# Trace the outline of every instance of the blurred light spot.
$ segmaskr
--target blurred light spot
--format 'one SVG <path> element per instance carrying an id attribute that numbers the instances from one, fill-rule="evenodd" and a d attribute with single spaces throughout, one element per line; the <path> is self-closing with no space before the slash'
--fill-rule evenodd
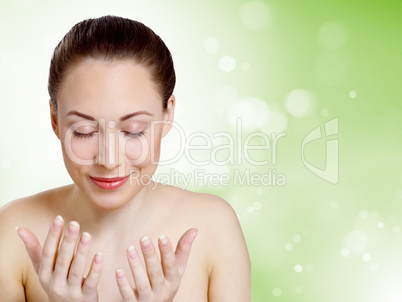
<path id="1" fill-rule="evenodd" d="M 286 243 L 285 246 L 285 250 L 290 251 L 293 249 L 293 245 L 290 243 Z"/>
<path id="2" fill-rule="evenodd" d="M 339 206 L 338 202 L 334 201 L 332 202 L 331 203 L 331 208 L 334 209 L 338 209 L 339 207 Z"/>
<path id="3" fill-rule="evenodd" d="M 380 222 L 377 224 L 378 228 L 383 229 L 384 227 L 384 223 L 382 222 Z"/>
<path id="4" fill-rule="evenodd" d="M 218 51 L 219 47 L 219 42 L 217 38 L 213 37 L 210 37 L 206 39 L 204 43 L 204 47 L 207 53 L 216 53 Z"/>
<path id="5" fill-rule="evenodd" d="M 353 99 L 355 99 L 357 96 L 357 92 L 355 90 L 351 90 L 349 93 L 349 97 Z"/>
<path id="6" fill-rule="evenodd" d="M 287 119 L 284 113 L 282 113 L 280 108 L 270 108 L 266 101 L 251 96 L 247 96 L 237 101 L 232 100 L 228 106 L 228 119 L 231 126 L 237 130 L 241 125 L 242 131 L 260 131 L 268 135 L 272 134 L 274 132 L 278 134 L 286 130 L 287 126 Z"/>
<path id="7" fill-rule="evenodd" d="M 257 210 L 261 209 L 262 205 L 261 202 L 257 201 L 256 200 L 253 204 L 254 209 Z"/>
<path id="8" fill-rule="evenodd" d="M 301 89 L 295 89 L 286 95 L 284 102 L 284 107 L 288 113 L 295 117 L 303 117 L 307 115 L 311 112 L 313 103 L 313 99 L 312 95 L 308 91 Z"/>
<path id="9" fill-rule="evenodd" d="M 370 253 L 367 253 L 363 254 L 363 259 L 365 262 L 369 262 L 371 260 L 371 256 Z"/>
<path id="10" fill-rule="evenodd" d="M 312 272 L 314 268 L 312 264 L 307 264 L 306 267 L 306 271 L 308 272 Z"/>
<path id="11" fill-rule="evenodd" d="M 254 208 L 250 206 L 247 208 L 247 212 L 249 213 L 253 213 L 254 212 Z"/>
<path id="12" fill-rule="evenodd" d="M 398 199 L 402 199 L 402 190 L 396 190 L 395 194 Z"/>
<path id="13" fill-rule="evenodd" d="M 345 257 L 349 256 L 350 253 L 348 249 L 346 248 L 342 248 L 340 251 L 340 255 L 343 257 Z"/>
<path id="14" fill-rule="evenodd" d="M 224 110 L 225 111 L 223 107 L 219 106 L 216 108 L 216 111 L 217 115 L 221 116 L 224 114 Z"/>
<path id="15" fill-rule="evenodd" d="M 398 226 L 394 226 L 392 229 L 393 233 L 397 234 L 398 233 L 400 232 L 400 227 Z"/>
<path id="16" fill-rule="evenodd" d="M 321 114 L 323 117 L 327 117 L 329 114 L 329 110 L 326 108 L 322 108 L 321 110 Z"/>
<path id="17" fill-rule="evenodd" d="M 242 63 L 242 66 L 241 66 L 243 70 L 249 70 L 250 68 L 250 64 L 247 62 Z"/>
<path id="18" fill-rule="evenodd" d="M 303 271 L 303 269 L 302 265 L 298 264 L 294 266 L 294 268 L 295 272 L 299 273 Z"/>
<path id="19" fill-rule="evenodd" d="M 344 238 L 343 242 L 345 247 L 351 252 L 357 254 L 362 254 L 366 249 L 368 244 L 368 240 L 367 235 L 363 232 L 358 230 L 354 230 L 356 231 L 349 232 Z"/>
<path id="20" fill-rule="evenodd" d="M 278 297 L 282 295 L 282 292 L 280 288 L 274 288 L 272 292 L 273 296 Z"/>
<path id="21" fill-rule="evenodd" d="M 297 234 L 294 234 L 292 238 L 294 243 L 299 243 L 301 240 L 301 235 Z"/>
<path id="22" fill-rule="evenodd" d="M 369 269 L 371 272 L 375 272 L 378 271 L 378 267 L 379 268 L 377 263 L 371 263 L 369 267 Z"/>
<path id="23" fill-rule="evenodd" d="M 301 286 L 297 286 L 295 289 L 295 293 L 297 294 L 301 294 L 303 291 Z"/>
<path id="24" fill-rule="evenodd" d="M 368 212 L 364 210 L 362 210 L 359 214 L 360 219 L 366 219 L 368 216 Z"/>
<path id="25" fill-rule="evenodd" d="M 7 169 L 11 167 L 11 162 L 7 160 L 4 160 L 2 164 L 2 167 L 5 169 Z"/>
<path id="26" fill-rule="evenodd" d="M 257 30 L 261 29 L 267 25 L 272 22 L 272 16 L 269 8 L 267 3 L 263 1 L 254 0 L 247 2 L 241 7 L 240 12 L 240 16 L 241 20 L 246 27 L 251 30 Z"/>
<path id="27" fill-rule="evenodd" d="M 317 58 L 315 62 L 314 69 L 315 76 L 318 82 L 325 86 L 335 86 L 339 85 L 344 82 L 347 78 L 348 74 L 347 66 L 341 58 L 336 55 L 332 53 L 323 53 Z"/>
<path id="28" fill-rule="evenodd" d="M 318 35 L 319 44 L 324 48 L 329 50 L 333 50 L 341 48 L 345 44 L 347 37 L 346 29 L 338 23 L 334 21 L 330 21 L 325 23 L 321 26 L 319 30 Z"/>
<path id="29" fill-rule="evenodd" d="M 225 72 L 230 72 L 235 69 L 236 65 L 236 60 L 232 57 L 229 56 L 225 56 L 220 59 L 219 64 L 220 69 Z"/>

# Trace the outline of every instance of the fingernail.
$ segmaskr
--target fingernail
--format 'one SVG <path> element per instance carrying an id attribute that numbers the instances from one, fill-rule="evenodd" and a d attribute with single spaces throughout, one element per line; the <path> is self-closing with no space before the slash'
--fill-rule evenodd
<path id="1" fill-rule="evenodd" d="M 85 231 L 82 235 L 81 239 L 81 243 L 82 245 L 86 245 L 90 242 L 91 238 L 90 234 L 86 232 Z"/>
<path id="2" fill-rule="evenodd" d="M 122 269 L 118 269 L 116 272 L 117 276 L 119 279 L 123 279 L 125 277 L 124 272 Z"/>
<path id="3" fill-rule="evenodd" d="M 165 235 L 161 235 L 159 239 L 160 239 L 161 245 L 165 247 L 168 246 L 169 242 L 166 236 Z"/>
<path id="4" fill-rule="evenodd" d="M 130 259 L 135 260 L 137 257 L 137 253 L 134 247 L 135 246 L 131 246 L 128 248 L 128 252 Z"/>
<path id="5" fill-rule="evenodd" d="M 59 214 L 55 219 L 53 223 L 53 228 L 57 230 L 59 230 L 61 227 L 63 223 L 63 219 Z"/>
<path id="6" fill-rule="evenodd" d="M 95 262 L 96 264 L 100 264 L 102 261 L 102 256 L 101 252 L 98 252 L 95 257 Z"/>
<path id="7" fill-rule="evenodd" d="M 141 240 L 141 242 L 142 246 L 146 249 L 149 249 L 150 248 L 152 244 L 150 240 L 147 236 L 144 236 Z"/>
<path id="8" fill-rule="evenodd" d="M 69 223 L 68 230 L 69 234 L 74 235 L 78 232 L 79 228 L 79 226 L 77 222 L 73 221 Z"/>
<path id="9" fill-rule="evenodd" d="M 16 230 L 17 234 L 20 227 L 16 226 L 18 227 L 15 227 L 15 232 Z"/>

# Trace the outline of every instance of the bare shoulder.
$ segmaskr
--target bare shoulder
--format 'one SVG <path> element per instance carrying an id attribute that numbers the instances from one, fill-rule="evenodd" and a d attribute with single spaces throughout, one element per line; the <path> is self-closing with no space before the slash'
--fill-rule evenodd
<path id="1" fill-rule="evenodd" d="M 207 193 L 200 193 L 182 189 L 174 186 L 163 185 L 160 191 L 164 201 L 167 203 L 165 211 L 171 211 L 172 216 L 180 220 L 182 216 L 188 221 L 190 226 L 199 227 L 199 236 L 203 237 L 203 240 L 209 248 L 210 246 L 220 247 L 224 241 L 232 240 L 232 244 L 236 245 L 240 245 L 244 252 L 247 250 L 243 234 L 238 217 L 234 210 L 228 201 L 216 195 Z"/>
<path id="2" fill-rule="evenodd" d="M 208 293 L 208 301 L 217 301 L 221 302 L 232 301 L 250 301 L 250 261 L 245 239 L 240 224 L 238 217 L 229 203 L 221 197 L 212 194 L 204 193 L 197 193 L 170 186 L 164 188 L 164 195 L 174 208 L 176 218 L 185 217 L 191 225 L 195 225 L 199 227 L 198 237 L 195 242 L 206 256 L 206 264 L 209 272 Z"/>
<path id="3" fill-rule="evenodd" d="M 17 247 L 21 247 L 22 242 L 17 235 L 15 231 L 15 227 L 25 227 L 30 229 L 37 233 L 41 234 L 45 233 L 53 218 L 54 214 L 57 210 L 58 204 L 58 199 L 61 198 L 62 194 L 66 189 L 67 186 L 46 191 L 33 195 L 17 199 L 7 203 L 0 208 L 0 238 L 8 244 L 2 244 L 0 250 L 1 254 L 13 249 L 12 246 Z M 13 251 L 18 251 L 21 249 L 17 249 Z M 25 249 L 21 250 L 25 253 Z M 37 224 L 39 220 L 41 223 Z"/>
<path id="4" fill-rule="evenodd" d="M 211 207 L 218 208 L 224 207 L 228 210 L 232 209 L 229 203 L 222 198 L 216 195 L 208 193 L 204 193 L 191 191 L 174 186 L 170 185 L 160 184 L 158 182 L 159 195 L 168 196 L 171 201 L 185 207 L 195 207 L 199 208 L 211 209 Z"/>
<path id="5" fill-rule="evenodd" d="M 195 192 L 168 185 L 162 185 L 160 189 L 160 196 L 163 196 L 164 202 L 168 202 L 169 207 L 179 212 L 180 215 L 186 214 L 186 216 L 191 218 L 196 221 L 203 221 L 207 223 L 207 225 L 214 226 L 224 223 L 237 223 L 238 221 L 237 216 L 231 205 L 224 199 L 214 194 Z"/>
<path id="6" fill-rule="evenodd" d="M 48 190 L 29 196 L 17 199 L 7 203 L 0 208 L 1 225 L 4 229 L 4 226 L 9 224 L 14 226 L 20 226 L 21 223 L 26 224 L 31 222 L 37 222 L 38 218 L 42 218 L 49 215 L 53 214 L 57 209 L 59 202 L 61 202 L 64 195 L 69 190 L 70 186 L 65 186 Z"/>
<path id="7" fill-rule="evenodd" d="M 0 291 L 5 298 L 4 302 L 11 302 L 26 301 L 25 292 L 25 285 L 29 283 L 28 276 L 32 275 L 30 271 L 33 269 L 24 245 L 22 241 L 15 230 L 16 227 L 26 227 L 43 236 L 47 232 L 43 227 L 47 224 L 37 223 L 39 221 L 43 222 L 47 220 L 51 221 L 55 205 L 52 201 L 57 199 L 66 188 L 61 187 L 18 199 L 7 203 L 0 208 L 0 237 L 3 241 L 0 245 Z"/>
<path id="8" fill-rule="evenodd" d="M 51 218 L 54 211 L 57 206 L 57 199 L 61 192 L 67 188 L 63 187 L 42 192 L 33 195 L 17 199 L 7 203 L 0 208 L 0 237 L 9 239 L 4 241 L 8 243 L 8 244 L 17 241 L 19 244 L 20 241 L 15 231 L 15 227 L 27 227 L 35 230 L 37 227 L 37 222 L 39 221 L 43 222 L 47 217 Z M 0 245 L 5 248 L 8 245 Z M 4 248 L 0 250 L 4 252 Z M 56 200 L 56 202 L 52 201 Z"/>

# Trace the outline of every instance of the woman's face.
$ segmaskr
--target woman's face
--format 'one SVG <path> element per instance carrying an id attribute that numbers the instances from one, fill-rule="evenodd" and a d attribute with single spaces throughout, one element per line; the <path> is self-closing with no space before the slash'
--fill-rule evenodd
<path id="1" fill-rule="evenodd" d="M 61 141 L 64 161 L 70 175 L 76 184 L 91 202 L 96 203 L 99 207 L 107 209 L 118 208 L 132 199 L 150 180 L 156 169 L 160 153 L 160 145 L 161 139 L 170 129 L 174 111 L 174 96 L 169 100 L 168 110 L 164 111 L 162 105 L 162 99 L 150 77 L 149 71 L 144 67 L 128 60 L 109 62 L 93 59 L 86 59 L 69 71 L 62 84 L 58 93 L 58 109 L 56 114 L 51 104 L 52 122 L 54 130 Z"/>

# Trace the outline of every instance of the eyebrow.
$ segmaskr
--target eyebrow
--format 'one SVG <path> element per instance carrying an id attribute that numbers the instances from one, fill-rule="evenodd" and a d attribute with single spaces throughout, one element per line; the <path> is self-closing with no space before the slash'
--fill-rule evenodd
<path id="1" fill-rule="evenodd" d="M 151 116 L 154 116 L 150 112 L 143 110 L 135 112 L 126 115 L 122 117 L 119 119 L 120 121 L 121 122 L 125 120 L 129 119 L 135 116 L 143 114 Z M 66 116 L 75 115 L 92 121 L 96 121 L 95 118 L 89 115 L 79 112 L 75 110 L 73 110 L 66 114 Z"/>

